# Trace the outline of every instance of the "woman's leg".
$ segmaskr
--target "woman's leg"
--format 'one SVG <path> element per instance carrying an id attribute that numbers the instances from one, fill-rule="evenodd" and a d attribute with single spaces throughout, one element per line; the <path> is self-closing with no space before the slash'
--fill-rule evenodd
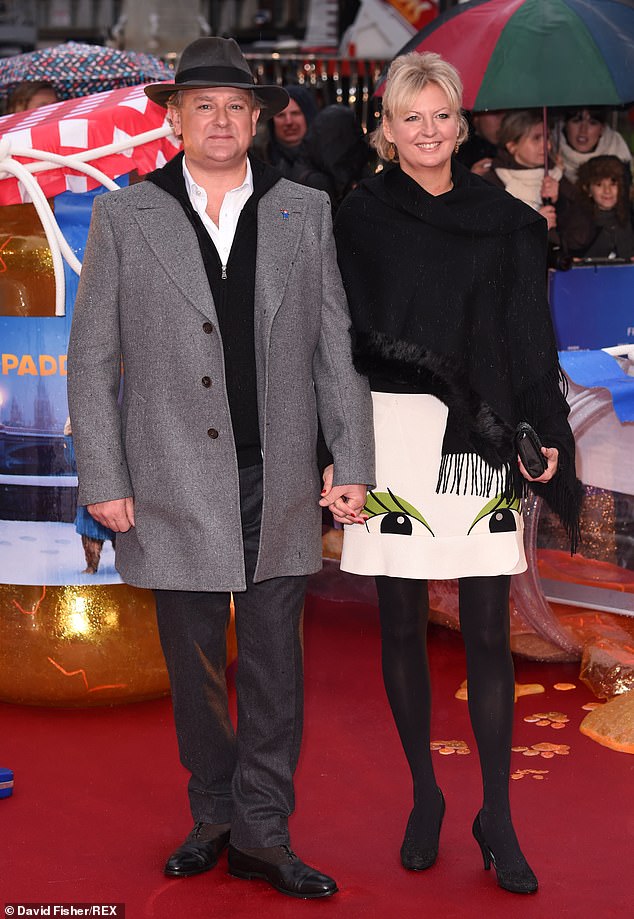
<path id="1" fill-rule="evenodd" d="M 510 576 L 462 578 L 459 583 L 460 621 L 467 657 L 468 701 L 471 721 L 478 748 L 482 773 L 484 798 L 480 819 L 483 834 L 499 866 L 519 868 L 524 861 L 511 820 L 509 796 L 509 781 L 514 705 L 514 668 L 510 645 L 509 598 Z"/>
<path id="2" fill-rule="evenodd" d="M 412 776 L 413 786 L 414 806 L 406 838 L 415 838 L 420 850 L 436 846 L 443 805 L 437 786 L 430 749 L 431 692 L 426 637 L 428 617 L 428 590 L 426 581 L 377 576 L 376 581 L 379 603 L 382 643 L 382 665 L 384 682 L 389 702 Z"/>

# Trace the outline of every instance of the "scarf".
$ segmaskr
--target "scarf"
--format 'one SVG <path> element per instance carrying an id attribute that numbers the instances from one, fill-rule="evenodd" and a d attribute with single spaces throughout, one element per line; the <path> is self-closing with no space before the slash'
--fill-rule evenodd
<path id="1" fill-rule="evenodd" d="M 544 167 L 530 168 L 521 168 L 494 166 L 495 172 L 503 184 L 507 192 L 522 201 L 535 210 L 539 210 L 543 203 L 542 199 L 541 188 L 544 178 Z M 559 181 L 563 174 L 561 168 L 555 166 L 549 169 L 549 176 Z"/>
<path id="2" fill-rule="evenodd" d="M 570 146 L 566 138 L 563 125 L 559 128 L 558 145 L 558 150 L 563 166 L 564 174 L 569 181 L 576 182 L 579 167 L 593 157 L 600 155 L 613 155 L 629 166 L 632 161 L 632 154 L 622 136 L 607 125 L 603 125 L 603 130 L 596 147 L 593 151 L 586 153 L 581 153 Z"/>
<path id="3" fill-rule="evenodd" d="M 501 493 L 521 495 L 526 485 L 518 470 L 512 435 L 519 420 L 531 422 L 546 445 L 559 448 L 560 466 L 551 483 L 530 485 L 560 516 L 575 548 L 578 538 L 580 495 L 574 464 L 574 443 L 567 419 L 569 409 L 560 385 L 561 376 L 546 293 L 546 223 L 535 211 L 453 161 L 453 191 L 434 198 L 397 166 L 365 181 L 343 201 L 335 223 L 339 262 L 353 321 L 353 352 L 356 369 L 369 376 L 373 389 L 432 393 L 449 407 L 437 489 L 444 492 L 484 494 L 490 479 L 487 466 L 497 471 Z"/>

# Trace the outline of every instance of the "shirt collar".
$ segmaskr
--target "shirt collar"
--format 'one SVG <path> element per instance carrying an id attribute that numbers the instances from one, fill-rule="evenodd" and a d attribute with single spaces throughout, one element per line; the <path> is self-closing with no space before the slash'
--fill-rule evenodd
<path id="1" fill-rule="evenodd" d="M 199 188 L 203 192 L 205 191 L 196 183 L 188 169 L 186 163 L 186 159 L 183 155 L 182 164 L 182 169 L 188 195 L 191 198 Z M 254 188 L 252 168 L 248 157 L 247 156 L 246 169 L 246 173 L 244 181 L 239 187 L 230 190 L 227 194 L 234 194 L 243 190 L 247 189 L 251 195 Z"/>

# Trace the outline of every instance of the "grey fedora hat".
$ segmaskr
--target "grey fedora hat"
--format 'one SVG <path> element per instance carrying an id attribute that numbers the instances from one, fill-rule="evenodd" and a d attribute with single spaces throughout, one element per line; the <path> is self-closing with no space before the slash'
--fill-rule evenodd
<path id="1" fill-rule="evenodd" d="M 246 60 L 235 40 L 218 37 L 204 37 L 192 42 L 183 50 L 173 83 L 155 83 L 144 87 L 145 94 L 154 102 L 166 108 L 169 96 L 180 90 L 220 87 L 230 87 L 254 91 L 265 106 L 262 110 L 262 117 L 269 118 L 283 110 L 288 105 L 289 97 L 285 90 L 275 85 L 260 85 L 256 83 Z"/>

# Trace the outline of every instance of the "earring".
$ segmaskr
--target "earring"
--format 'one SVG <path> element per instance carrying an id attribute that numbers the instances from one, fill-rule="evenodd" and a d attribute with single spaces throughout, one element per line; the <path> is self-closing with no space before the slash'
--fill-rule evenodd
<path id="1" fill-rule="evenodd" d="M 460 145 L 457 141 L 454 148 L 454 154 L 456 154 L 458 153 L 460 148 Z"/>
<path id="2" fill-rule="evenodd" d="M 395 144 L 393 142 L 389 142 L 388 160 L 393 161 L 396 157 L 397 153 L 397 149 Z"/>

